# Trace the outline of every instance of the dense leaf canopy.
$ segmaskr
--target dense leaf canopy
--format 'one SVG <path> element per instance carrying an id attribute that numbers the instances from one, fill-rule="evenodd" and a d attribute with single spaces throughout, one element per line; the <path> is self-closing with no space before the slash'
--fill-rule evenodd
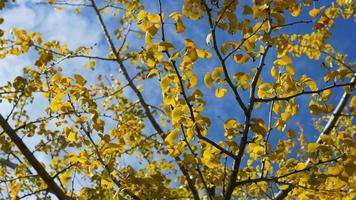
<path id="1" fill-rule="evenodd" d="M 4 80 L 0 87 L 0 199 L 240 199 L 355 199 L 356 164 L 355 125 L 353 118 L 356 112 L 356 98 L 354 94 L 356 57 L 349 58 L 347 53 L 356 51 L 342 47 L 337 41 L 356 42 L 349 37 L 340 38 L 340 25 L 356 34 L 356 0 L 315 1 L 311 0 L 257 0 L 249 1 L 227 0 L 48 0 L 28 3 L 33 7 L 44 7 L 52 12 L 74 13 L 90 20 L 90 29 L 101 30 L 100 41 L 84 46 L 72 46 L 34 29 L 26 30 L 16 26 L 11 29 L 0 29 L 0 71 L 11 66 L 4 64 L 7 59 L 20 59 L 29 54 L 33 60 L 22 67 L 22 73 L 13 79 Z M 17 6 L 17 2 L 0 0 L 0 8 L 5 11 Z M 8 22 L 5 16 L 0 23 Z"/>

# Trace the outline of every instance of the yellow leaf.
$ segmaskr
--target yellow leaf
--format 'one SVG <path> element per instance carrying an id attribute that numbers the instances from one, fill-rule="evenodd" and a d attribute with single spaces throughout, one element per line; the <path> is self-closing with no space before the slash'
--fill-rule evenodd
<path id="1" fill-rule="evenodd" d="M 320 138 L 324 143 L 328 143 L 327 144 L 332 142 L 332 137 L 329 135 L 322 134 L 320 137 Z"/>
<path id="2" fill-rule="evenodd" d="M 293 75 L 291 76 L 295 75 L 295 71 L 293 67 L 291 65 L 287 65 L 286 68 L 286 72 L 291 75 Z"/>
<path id="3" fill-rule="evenodd" d="M 89 68 L 89 69 L 93 70 L 95 66 L 95 60 L 94 59 L 90 59 L 89 61 L 90 62 L 84 65 L 85 68 Z"/>
<path id="4" fill-rule="evenodd" d="M 302 10 L 301 7 L 302 7 L 301 4 L 294 4 L 296 5 L 292 6 L 290 12 L 291 10 L 291 15 L 295 17 L 299 16 Z"/>
<path id="5" fill-rule="evenodd" d="M 69 172 L 70 171 L 67 171 L 65 172 L 60 175 L 60 180 L 61 182 L 65 187 L 68 186 L 69 182 L 71 179 L 72 178 Z"/>
<path id="6" fill-rule="evenodd" d="M 96 116 L 95 117 L 94 116 L 92 120 L 93 122 L 93 128 L 97 131 L 104 132 L 104 130 L 105 122 Z"/>
<path id="7" fill-rule="evenodd" d="M 149 74 L 148 72 L 147 78 L 152 78 L 158 74 L 159 74 L 159 73 L 158 69 L 154 68 L 152 68 L 151 70 L 150 68 Z"/>
<path id="8" fill-rule="evenodd" d="M 186 52 L 185 52 L 182 64 L 182 66 L 186 66 L 196 61 L 198 56 L 197 53 L 196 49 L 194 48 L 187 48 Z"/>
<path id="9" fill-rule="evenodd" d="M 141 10 L 137 15 L 137 20 L 140 21 L 144 19 L 145 17 L 146 19 L 147 14 L 143 11 L 145 10 Z"/>
<path id="10" fill-rule="evenodd" d="M 264 98 L 265 96 L 269 96 L 268 97 L 272 95 L 270 93 L 272 86 L 270 83 L 263 83 L 261 84 L 260 84 L 258 88 L 259 88 L 258 93 L 259 94 L 257 94 L 259 98 Z"/>
<path id="11" fill-rule="evenodd" d="M 160 43 L 159 43 L 158 47 L 158 51 L 170 51 L 175 49 L 174 45 L 172 43 L 168 42 L 162 42 Z"/>
<path id="12" fill-rule="evenodd" d="M 273 66 L 271 69 L 271 74 L 274 79 L 278 79 L 279 75 L 278 70 Z"/>
<path id="13" fill-rule="evenodd" d="M 106 177 L 102 177 L 101 180 L 101 184 L 104 189 L 112 189 L 114 186 L 113 182 L 108 178 Z"/>
<path id="14" fill-rule="evenodd" d="M 202 18 L 202 14 L 203 12 L 201 7 L 202 7 L 200 3 L 197 3 L 198 1 L 185 0 L 185 2 L 183 6 L 182 13 L 184 16 L 192 20 L 200 20 L 198 19 Z"/>
<path id="15" fill-rule="evenodd" d="M 17 90 L 23 89 L 23 88 L 27 82 L 27 81 L 24 77 L 20 76 L 17 76 L 13 82 L 13 87 Z"/>
<path id="16" fill-rule="evenodd" d="M 60 109 L 61 111 L 66 112 L 67 112 L 72 110 L 72 104 L 71 106 L 70 102 L 63 102 L 62 104 L 61 102 Z"/>
<path id="17" fill-rule="evenodd" d="M 81 9 L 80 8 L 76 8 L 75 11 L 76 14 L 80 14 L 81 13 Z"/>
<path id="18" fill-rule="evenodd" d="M 234 49 L 237 48 L 239 44 L 235 42 L 226 42 L 228 43 L 223 43 L 221 47 L 221 52 L 224 54 L 226 54 L 231 46 L 233 50 Z"/>
<path id="19" fill-rule="evenodd" d="M 327 171 L 328 174 L 336 176 L 340 174 L 344 169 L 344 167 L 339 165 L 334 166 L 336 167 L 329 167 Z"/>
<path id="20" fill-rule="evenodd" d="M 356 108 L 356 96 L 353 96 L 350 102 L 350 107 L 352 108 Z"/>
<path id="21" fill-rule="evenodd" d="M 293 139 L 295 136 L 295 131 L 293 129 L 289 129 L 286 134 L 287 134 L 287 135 L 289 139 Z"/>
<path id="22" fill-rule="evenodd" d="M 175 25 L 176 29 L 176 33 L 180 33 L 184 32 L 185 28 L 185 27 L 181 19 L 181 15 L 177 12 L 174 12 L 170 14 L 170 17 L 174 19 L 176 21 Z"/>
<path id="23" fill-rule="evenodd" d="M 242 64 L 246 63 L 249 59 L 249 57 L 245 55 L 239 54 L 237 54 L 233 56 L 234 61 L 238 63 L 238 64 Z"/>
<path id="24" fill-rule="evenodd" d="M 311 153 L 316 152 L 318 147 L 319 147 L 319 144 L 317 143 L 312 143 L 308 144 L 307 148 L 309 153 L 310 151 Z"/>
<path id="25" fill-rule="evenodd" d="M 253 53 L 255 49 L 257 41 L 255 40 L 257 40 L 257 36 L 255 35 L 251 36 L 247 41 L 246 39 L 244 44 L 245 45 L 243 45 L 247 53 Z"/>
<path id="26" fill-rule="evenodd" d="M 349 159 L 345 161 L 344 160 L 345 172 L 346 173 L 351 176 L 353 176 L 356 172 L 356 164 L 353 160 Z M 354 145 L 353 141 L 352 140 L 352 145 Z"/>
<path id="27" fill-rule="evenodd" d="M 50 109 L 55 112 L 59 111 L 60 110 L 62 105 L 61 104 L 61 100 L 63 97 L 63 93 L 58 93 L 51 102 L 50 105 Z"/>
<path id="28" fill-rule="evenodd" d="M 174 67 L 173 66 L 170 62 L 164 61 L 163 60 L 162 64 L 167 71 L 174 71 Z"/>
<path id="29" fill-rule="evenodd" d="M 196 47 L 194 42 L 190 39 L 186 39 L 184 42 L 185 47 L 188 48 L 194 48 L 195 50 Z"/>
<path id="30" fill-rule="evenodd" d="M 289 185 L 285 184 L 286 185 L 280 185 L 279 188 L 281 190 L 285 190 L 289 188 Z"/>
<path id="31" fill-rule="evenodd" d="M 83 116 L 79 116 L 81 117 L 76 117 L 74 120 L 75 123 L 83 123 L 87 121 L 87 118 Z"/>
<path id="32" fill-rule="evenodd" d="M 227 92 L 228 91 L 224 88 L 217 88 L 215 91 L 215 95 L 217 98 L 221 98 L 224 97 Z"/>
<path id="33" fill-rule="evenodd" d="M 314 101 L 310 101 L 309 105 L 310 113 L 314 115 L 318 115 L 322 113 L 323 111 L 323 107 L 315 102 Z"/>
<path id="34" fill-rule="evenodd" d="M 159 14 L 147 13 L 147 16 L 146 14 L 148 21 L 149 19 L 149 22 L 153 23 L 157 23 L 160 22 L 160 18 Z"/>
<path id="35" fill-rule="evenodd" d="M 188 88 L 190 89 L 196 86 L 198 82 L 198 78 L 190 71 L 188 71 L 187 74 L 189 78 L 189 83 Z"/>
<path id="36" fill-rule="evenodd" d="M 283 56 L 279 59 L 275 61 L 274 62 L 275 65 L 284 66 L 292 64 L 293 61 L 292 60 L 289 56 L 285 55 Z"/>
<path id="37" fill-rule="evenodd" d="M 259 145 L 255 145 L 253 148 L 253 152 L 258 155 L 263 155 L 264 153 L 264 147 L 263 147 Z"/>
<path id="38" fill-rule="evenodd" d="M 203 164 L 207 166 L 208 168 L 212 168 L 219 167 L 219 162 L 217 162 L 217 155 L 220 151 L 214 147 L 208 144 L 205 149 L 203 153 L 202 160 Z"/>
<path id="39" fill-rule="evenodd" d="M 179 123 L 182 118 L 184 117 L 184 113 L 181 108 L 182 107 L 175 107 L 172 112 L 172 122 L 175 124 Z"/>
<path id="40" fill-rule="evenodd" d="M 213 80 L 215 80 L 219 79 L 221 75 L 223 72 L 223 67 L 218 67 L 213 70 L 215 71 L 213 71 L 211 76 Z"/>
<path id="41" fill-rule="evenodd" d="M 144 31 L 146 32 L 146 36 L 148 36 L 153 37 L 158 31 L 160 27 L 160 25 L 158 24 L 154 24 L 150 26 Z M 149 40 L 151 39 L 153 38 L 149 38 Z M 147 43 L 147 38 L 146 41 Z"/>
<path id="42" fill-rule="evenodd" d="M 76 142 L 78 139 L 78 137 L 76 133 L 74 132 L 70 132 L 68 136 L 68 140 L 72 142 Z"/>
<path id="43" fill-rule="evenodd" d="M 299 170 L 298 171 L 305 169 L 306 165 L 303 163 L 298 163 L 295 168 L 295 170 Z"/>
<path id="44" fill-rule="evenodd" d="M 224 124 L 224 129 L 227 130 L 236 129 L 238 125 L 237 121 L 234 119 L 231 119 L 227 120 Z"/>
<path id="45" fill-rule="evenodd" d="M 251 7 L 247 5 L 244 5 L 243 14 L 244 15 L 248 15 L 253 13 L 253 11 Z"/>
<path id="46" fill-rule="evenodd" d="M 314 17 L 318 16 L 321 12 L 321 10 L 319 9 L 313 8 L 315 9 L 313 9 L 309 11 L 309 15 L 312 17 Z"/>
<path id="47" fill-rule="evenodd" d="M 320 101 L 325 102 L 329 100 L 332 95 L 332 90 L 330 89 L 326 90 L 324 90 L 321 94 Z"/>
<path id="48" fill-rule="evenodd" d="M 9 52 L 11 54 L 17 56 L 20 54 L 20 50 L 17 48 L 11 48 Z"/>
<path id="49" fill-rule="evenodd" d="M 247 90 L 249 86 L 250 86 L 248 81 L 251 79 L 251 76 L 248 74 L 244 72 L 239 72 L 235 74 L 234 77 L 241 86 L 243 90 Z"/>
<path id="50" fill-rule="evenodd" d="M 273 111 L 277 114 L 279 115 L 280 113 L 281 108 L 281 104 L 279 103 L 274 103 L 273 106 Z"/>
<path id="51" fill-rule="evenodd" d="M 179 52 L 176 52 L 174 53 L 173 54 L 169 59 L 169 61 L 175 60 L 176 59 L 182 56 L 181 55 Z"/>
<path id="52" fill-rule="evenodd" d="M 87 81 L 86 82 L 86 78 L 85 80 L 81 75 L 77 74 L 74 74 L 74 77 L 76 81 L 79 85 L 84 86 Z"/>
<path id="53" fill-rule="evenodd" d="M 204 77 L 204 82 L 207 88 L 208 87 L 210 90 L 212 88 L 213 84 L 213 80 L 210 72 L 207 72 Z"/>
<path id="54" fill-rule="evenodd" d="M 193 128 L 188 128 L 186 132 L 188 142 L 192 140 L 194 136 L 194 132 Z"/>
<path id="55" fill-rule="evenodd" d="M 167 75 L 168 76 L 163 77 L 160 82 L 160 85 L 162 89 L 162 92 L 164 92 L 168 90 L 169 88 L 170 90 L 170 86 L 172 82 L 171 78 Z"/>
<path id="56" fill-rule="evenodd" d="M 316 82 L 312 79 L 306 76 L 307 75 L 302 75 L 301 79 L 300 80 L 302 83 L 310 88 L 310 90 L 314 91 L 318 89 Z"/>
<path id="57" fill-rule="evenodd" d="M 271 16 L 275 18 L 277 20 L 277 24 L 279 25 L 283 25 L 285 22 L 285 16 L 282 14 L 278 12 L 275 12 L 271 13 Z"/>
<path id="58" fill-rule="evenodd" d="M 293 60 L 292 62 L 292 58 L 288 57 L 290 56 L 285 55 L 282 57 L 281 58 L 285 63 L 286 65 L 291 64 L 292 64 Z"/>
<path id="59" fill-rule="evenodd" d="M 265 125 L 263 120 L 258 118 L 253 118 L 250 120 L 254 122 L 253 123 L 251 126 L 251 131 L 259 135 L 265 136 L 267 132 L 268 131 L 266 126 Z"/>
<path id="60" fill-rule="evenodd" d="M 198 57 L 206 59 L 210 59 L 212 56 L 212 55 L 209 51 L 205 50 L 196 49 L 196 50 Z"/>
<path id="61" fill-rule="evenodd" d="M 281 114 L 281 119 L 284 121 L 286 121 L 290 119 L 291 115 L 291 113 L 289 112 L 285 112 Z"/>
<path id="62" fill-rule="evenodd" d="M 174 144 L 174 140 L 178 137 L 179 131 L 180 130 L 175 129 L 173 130 L 166 136 L 165 141 L 166 142 L 170 145 Z"/>

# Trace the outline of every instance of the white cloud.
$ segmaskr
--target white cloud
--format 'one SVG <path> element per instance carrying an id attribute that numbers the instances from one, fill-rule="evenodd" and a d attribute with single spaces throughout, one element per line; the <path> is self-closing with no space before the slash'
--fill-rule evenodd
<path id="1" fill-rule="evenodd" d="M 85 45 L 92 45 L 99 42 L 101 31 L 100 29 L 91 27 L 91 22 L 89 19 L 69 11 L 56 11 L 51 7 L 38 5 L 36 6 L 30 6 L 26 3 L 27 1 L 22 0 L 12 8 L 6 10 L 2 15 L 5 19 L 2 29 L 9 33 L 11 29 L 15 27 L 27 30 L 28 31 L 33 31 L 40 32 L 45 40 L 53 40 L 55 39 L 67 44 L 71 48 L 76 48 Z M 9 81 L 13 80 L 17 76 L 22 74 L 22 68 L 27 65 L 32 66 L 36 57 L 34 52 L 19 57 L 9 56 L 2 60 L 0 60 L 0 84 L 2 85 Z M 79 63 L 78 58 L 74 64 L 72 61 L 72 65 L 77 65 L 82 66 L 83 60 Z M 68 67 L 66 70 L 72 71 Z"/>
<path id="2" fill-rule="evenodd" d="M 56 39 L 63 43 L 67 43 L 70 48 L 76 48 L 85 45 L 90 45 L 100 42 L 101 30 L 96 27 L 92 28 L 92 22 L 84 16 L 78 15 L 71 11 L 55 11 L 52 7 L 39 5 L 30 5 L 28 1 L 20 1 L 15 4 L 15 6 L 4 11 L 1 16 L 5 19 L 5 21 L 1 28 L 8 33 L 6 37 L 8 37 L 11 29 L 15 27 L 17 28 L 24 29 L 30 32 L 40 32 L 42 35 L 45 41 Z M 13 56 L 8 56 L 4 59 L 0 61 L 0 85 L 4 85 L 7 81 L 11 81 L 17 76 L 21 75 L 24 66 L 32 66 L 37 56 L 35 52 L 34 52 L 17 57 Z M 37 99 L 32 105 L 27 108 L 28 113 L 31 113 L 31 119 L 43 114 L 44 106 L 48 104 L 45 99 Z M 79 68 L 83 69 L 82 66 L 85 61 L 77 59 L 70 63 L 71 65 L 77 67 L 66 67 L 66 73 L 70 74 L 75 71 L 79 72 Z M 5 116 L 10 112 L 11 105 L 2 102 L 0 105 L 1 114 Z M 36 145 L 39 139 L 34 137 L 25 139 L 31 150 Z M 83 77 L 87 75 L 92 80 L 95 76 L 88 71 L 84 71 Z M 39 159 L 41 161 L 48 160 L 48 156 L 40 154 Z"/>

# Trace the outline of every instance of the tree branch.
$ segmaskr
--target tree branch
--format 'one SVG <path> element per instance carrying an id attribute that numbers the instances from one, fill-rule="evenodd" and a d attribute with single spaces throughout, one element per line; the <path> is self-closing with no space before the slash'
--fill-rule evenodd
<path id="1" fill-rule="evenodd" d="M 12 169 L 15 169 L 17 166 L 18 165 L 14 163 L 9 160 L 2 158 L 0 158 L 0 165 L 6 166 Z"/>
<path id="2" fill-rule="evenodd" d="M 346 105 L 346 104 L 352 95 L 353 94 L 350 94 L 345 91 L 339 102 L 337 106 L 334 110 L 326 125 L 323 130 L 320 134 L 319 137 L 316 142 L 320 144 L 322 143 L 321 136 L 324 135 L 329 135 L 335 126 L 337 122 L 340 117 L 342 112 Z M 293 188 L 294 187 L 290 186 L 285 190 L 283 190 L 277 193 L 275 200 L 282 200 L 287 197 L 289 192 L 293 190 Z M 310 163 L 310 158 L 308 158 L 307 162 L 306 160 L 306 165 L 309 165 Z M 355 82 L 355 77 L 353 77 L 350 82 L 353 83 Z"/>
<path id="3" fill-rule="evenodd" d="M 308 171 L 314 167 L 317 166 L 328 163 L 333 162 L 337 162 L 338 159 L 341 158 L 342 155 L 341 155 L 337 157 L 329 160 L 323 161 L 321 161 L 315 164 L 311 165 L 308 166 L 303 169 L 299 170 L 295 170 L 290 172 L 283 175 L 278 176 L 274 177 L 264 177 L 253 179 L 249 179 L 242 181 L 237 182 L 235 183 L 235 187 L 247 184 L 255 183 L 259 182 L 268 181 L 277 181 L 280 179 L 288 177 L 295 174 L 303 172 Z"/>
<path id="4" fill-rule="evenodd" d="M 241 97 L 237 90 L 237 88 L 233 83 L 231 79 L 227 70 L 226 62 L 226 58 L 223 58 L 218 48 L 217 40 L 215 31 L 216 31 L 212 18 L 209 7 L 208 6 L 204 0 L 201 1 L 205 8 L 208 18 L 211 31 L 213 42 L 213 47 L 223 68 L 223 72 L 226 80 L 229 86 L 232 90 L 235 96 L 236 101 L 237 101 L 241 108 L 244 112 L 245 114 L 247 111 L 247 109 L 244 103 L 243 102 Z"/>
<path id="5" fill-rule="evenodd" d="M 209 190 L 204 177 L 202 171 L 200 169 L 200 165 L 198 161 L 196 164 L 196 169 L 203 184 L 206 191 L 208 195 L 210 200 L 214 199 L 213 198 L 209 191 Z M 180 125 L 181 129 L 183 134 L 185 143 L 187 144 L 188 148 L 193 156 L 196 157 L 197 154 L 195 153 L 188 140 L 186 136 L 185 129 L 184 131 L 184 127 L 181 123 Z"/>
<path id="6" fill-rule="evenodd" d="M 251 85 L 249 99 L 249 103 L 247 112 L 245 112 L 245 123 L 244 121 L 245 126 L 243 131 L 242 133 L 242 137 L 240 141 L 238 154 L 237 155 L 237 159 L 234 161 L 233 166 L 233 170 L 230 176 L 230 177 L 227 189 L 225 193 L 224 199 L 228 200 L 230 199 L 232 194 L 235 187 L 235 184 L 240 167 L 241 161 L 243 157 L 245 149 L 248 144 L 248 135 L 251 125 L 250 121 L 251 119 L 252 113 L 255 103 L 255 92 L 257 84 L 259 78 L 263 68 L 265 65 L 265 59 L 269 50 L 271 46 L 267 41 L 265 48 L 264 46 L 264 52 L 261 56 L 259 64 L 255 75 L 253 78 Z M 269 3 L 267 11 L 268 27 L 267 34 L 271 36 L 272 28 L 271 29 L 272 20 L 270 15 L 270 11 L 269 9 L 270 5 Z"/>
<path id="7" fill-rule="evenodd" d="M 25 144 L 21 139 L 11 127 L 1 114 L 0 115 L 0 125 L 15 144 L 17 146 L 24 156 L 34 168 L 38 174 L 47 185 L 48 186 L 48 190 L 52 192 L 58 199 L 62 200 L 69 199 L 57 184 L 42 165 L 31 152 Z"/>
<path id="8" fill-rule="evenodd" d="M 90 0 L 92 4 L 94 10 L 96 14 L 104 34 L 108 44 L 114 55 L 119 66 L 121 71 L 123 72 L 124 76 L 130 87 L 134 92 L 138 98 L 140 103 L 144 109 L 145 113 L 153 127 L 160 135 L 163 140 L 165 139 L 166 135 L 152 114 L 148 104 L 146 102 L 142 94 L 136 86 L 133 81 L 130 77 L 128 72 L 123 62 L 120 57 L 119 53 L 116 49 L 116 48 L 104 22 L 99 10 L 96 5 L 95 0 Z M 178 157 L 174 157 L 174 158 L 176 162 L 183 174 L 186 178 L 189 187 L 193 194 L 198 195 L 198 193 L 190 177 L 189 173 L 182 164 L 180 158 Z"/>
<path id="9" fill-rule="evenodd" d="M 300 20 L 302 21 L 297 21 L 281 25 L 273 26 L 272 25 L 272 29 L 275 29 L 283 27 L 292 26 L 298 24 L 307 24 L 312 22 L 312 20 Z"/>
<path id="10" fill-rule="evenodd" d="M 258 102 L 267 102 L 274 101 L 289 100 L 295 97 L 303 95 L 310 94 L 320 93 L 326 90 L 340 87 L 349 86 L 353 86 L 356 84 L 355 80 L 353 80 L 348 83 L 336 84 L 331 85 L 318 90 L 312 91 L 305 91 L 288 96 L 284 97 L 279 97 L 265 98 L 264 99 L 260 98 L 256 98 L 255 101 Z"/>

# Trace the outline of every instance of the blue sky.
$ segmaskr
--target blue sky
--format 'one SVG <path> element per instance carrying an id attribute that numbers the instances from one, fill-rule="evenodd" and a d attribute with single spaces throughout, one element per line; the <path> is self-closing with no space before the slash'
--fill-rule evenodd
<path id="1" fill-rule="evenodd" d="M 95 43 L 99 43 L 93 50 L 92 54 L 102 56 L 106 54 L 107 46 L 97 20 L 90 8 L 83 9 L 83 15 L 78 15 L 73 12 L 73 8 L 68 7 L 63 11 L 57 11 L 47 5 L 34 5 L 35 0 L 19 0 L 0 14 L 5 18 L 5 23 L 0 25 L 1 29 L 8 31 L 14 27 L 41 32 L 45 40 L 55 39 L 68 44 L 70 48 L 76 48 L 83 45 L 91 46 Z M 223 120 L 235 118 L 242 122 L 243 116 L 241 110 L 235 101 L 233 95 L 228 95 L 221 99 L 215 99 L 213 90 L 208 90 L 202 81 L 205 72 L 211 71 L 220 64 L 215 58 L 196 62 L 194 70 L 199 76 L 198 88 L 204 92 L 207 103 L 204 113 L 210 117 L 212 125 L 207 136 L 212 139 L 223 140 Z M 350 55 L 348 61 L 356 61 L 356 24 L 351 17 L 348 21 L 336 20 L 333 35 L 328 42 L 332 44 L 336 50 Z M 182 49 L 184 38 L 192 38 L 200 49 L 208 48 L 205 43 L 205 38 L 209 31 L 207 19 L 205 18 L 195 23 L 183 18 L 186 26 L 186 32 L 180 35 L 175 34 L 174 25 L 167 25 L 167 39 L 174 43 L 177 49 Z M 69 74 L 80 73 L 91 82 L 95 80 L 96 75 L 103 74 L 121 77 L 115 63 L 97 62 L 97 67 L 94 73 L 81 67 L 88 61 L 84 59 L 75 59 L 71 61 L 62 62 L 64 73 Z M 8 81 L 12 80 L 17 76 L 22 74 L 22 67 L 33 64 L 35 57 L 33 53 L 15 57 L 9 56 L 5 59 L 0 61 L 0 85 L 4 85 Z M 289 127 L 296 127 L 295 123 L 299 121 L 303 124 L 307 140 L 311 142 L 317 138 L 319 133 L 312 127 L 312 116 L 309 112 L 308 107 L 310 96 L 299 97 L 300 106 L 298 115 L 288 122 Z M 298 78 L 303 72 L 317 80 L 322 85 L 322 78 L 320 65 L 321 61 L 311 61 L 304 56 L 293 59 Z M 144 94 L 150 104 L 160 104 L 162 98 L 158 80 L 142 81 L 144 85 Z M 239 66 L 231 60 L 227 63 L 231 74 L 238 71 L 248 71 L 257 63 L 249 63 Z M 302 24 L 285 28 L 285 32 L 307 33 L 312 31 L 312 24 Z M 167 14 L 175 10 L 180 11 L 183 1 L 163 1 L 163 9 Z M 273 61 L 277 56 L 273 49 L 267 57 L 263 80 L 270 80 L 269 72 Z M 39 99 L 35 101 L 28 111 L 34 113 L 33 117 L 43 114 L 43 100 Z M 240 37 L 218 33 L 219 44 L 228 41 L 239 41 Z M 255 112 L 253 116 L 267 119 L 269 105 L 265 105 Z M 143 3 L 152 12 L 158 12 L 158 2 L 149 0 Z M 112 31 L 119 23 L 113 18 L 106 15 L 105 19 Z M 129 39 L 131 47 L 139 49 L 141 40 L 136 39 L 133 34 Z M 273 131 L 270 139 L 275 141 L 279 138 L 286 138 L 281 132 Z M 327 103 L 336 103 L 341 96 L 343 91 L 338 89 L 335 96 Z M 9 112 L 10 106 L 1 102 L 0 109 L 2 114 Z M 307 20 L 311 18 L 305 11 L 298 19 Z M 137 99 L 130 90 L 125 90 L 126 94 L 133 99 Z M 49 159 L 47 155 L 39 154 L 39 159 L 45 161 Z M 297 19 L 287 18 L 286 23 L 291 22 Z M 153 132 L 151 128 L 147 126 L 147 133 Z M 33 139 L 28 139 L 30 145 L 35 143 Z M 316 2 L 316 8 L 324 2 Z M 247 96 L 243 95 L 245 103 Z"/>

